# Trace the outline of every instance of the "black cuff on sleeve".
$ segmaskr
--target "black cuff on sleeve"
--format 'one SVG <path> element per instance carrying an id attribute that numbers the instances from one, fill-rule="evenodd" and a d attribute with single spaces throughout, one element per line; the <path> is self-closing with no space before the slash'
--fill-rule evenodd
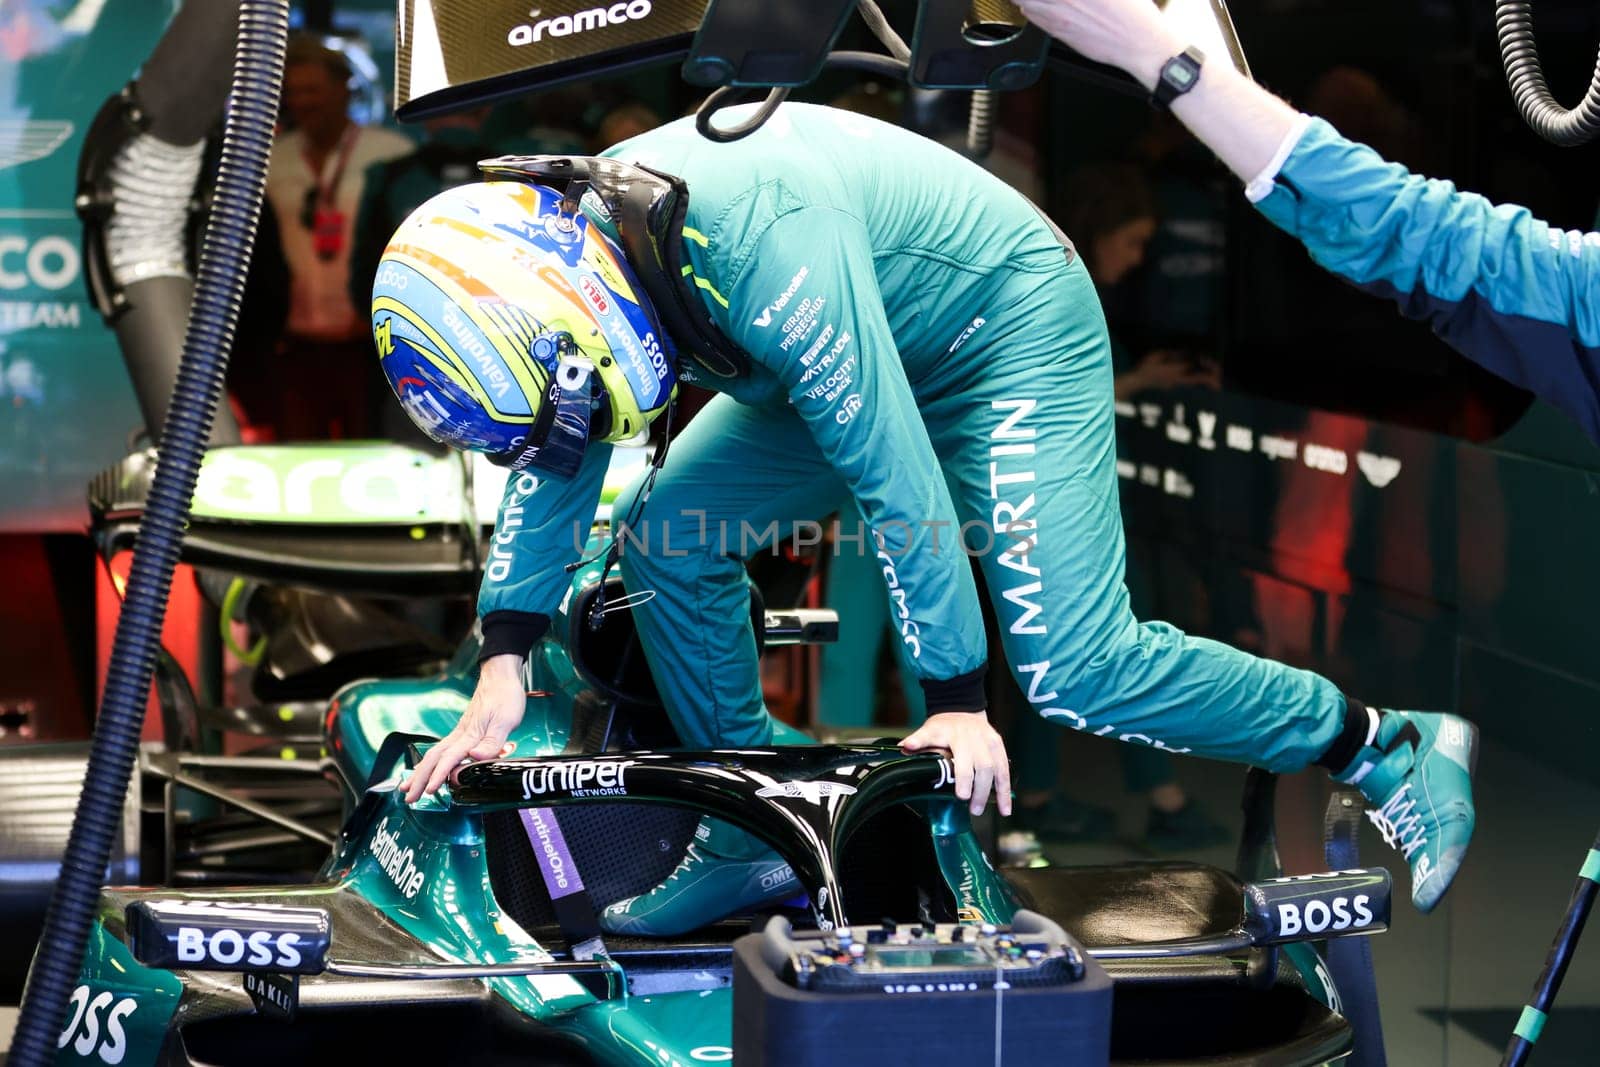
<path id="1" fill-rule="evenodd" d="M 970 672 L 945 680 L 922 679 L 920 683 L 926 700 L 928 714 L 957 711 L 974 712 L 985 710 L 987 702 L 985 687 L 986 664 Z"/>
<path id="2" fill-rule="evenodd" d="M 1335 776 L 1347 770 L 1366 743 L 1366 737 L 1373 717 L 1364 703 L 1345 693 L 1345 708 L 1340 732 L 1323 755 L 1314 761 L 1315 765 L 1323 767 Z"/>
<path id="3" fill-rule="evenodd" d="M 478 658 L 478 663 L 495 655 L 514 654 L 526 658 L 533 644 L 550 628 L 550 618 L 544 614 L 501 610 L 488 613 L 482 620 L 483 643 Z"/>

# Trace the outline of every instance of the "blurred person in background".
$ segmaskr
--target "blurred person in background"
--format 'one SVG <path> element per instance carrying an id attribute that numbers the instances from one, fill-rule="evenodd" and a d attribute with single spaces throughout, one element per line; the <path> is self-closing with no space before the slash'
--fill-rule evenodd
<path id="1" fill-rule="evenodd" d="M 290 299 L 285 335 L 274 358 L 271 391 L 255 399 L 261 415 L 282 440 L 364 436 L 376 431 L 376 415 L 388 392 L 367 338 L 366 301 L 352 302 L 348 285 L 355 216 L 369 165 L 410 153 L 414 144 L 400 133 L 355 124 L 349 116 L 351 70 L 343 54 L 310 35 L 292 38 L 286 57 L 282 92 L 287 129 L 278 139 L 271 152 L 266 194 L 275 216 L 290 277 Z M 317 382 L 319 387 L 290 394 L 285 391 L 289 382 Z"/>

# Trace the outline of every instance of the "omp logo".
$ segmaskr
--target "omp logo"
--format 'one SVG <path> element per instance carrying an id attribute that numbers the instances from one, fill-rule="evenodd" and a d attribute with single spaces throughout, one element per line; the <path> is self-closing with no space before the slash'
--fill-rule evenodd
<path id="1" fill-rule="evenodd" d="M 523 800 L 560 791 L 575 797 L 626 795 L 625 771 L 637 761 L 625 760 L 617 762 L 577 761 L 557 764 L 535 764 L 522 773 Z"/>
<path id="2" fill-rule="evenodd" d="M 228 966 L 240 964 L 256 967 L 297 967 L 302 961 L 299 935 L 293 932 L 274 933 L 260 930 L 244 933 L 230 929 L 215 930 L 209 933 L 197 927 L 179 927 L 177 933 L 177 957 L 181 962 L 194 963 L 207 961 Z"/>
<path id="3" fill-rule="evenodd" d="M 855 787 L 836 782 L 824 781 L 810 781 L 802 782 L 791 781 L 778 783 L 758 790 L 756 795 L 763 798 L 788 797 L 803 799 L 814 804 L 821 804 L 827 797 L 852 795 L 857 791 Z"/>
<path id="4" fill-rule="evenodd" d="M 92 1056 L 107 1064 L 121 1064 L 128 1050 L 128 1043 L 123 1023 L 138 1007 L 137 999 L 129 997 L 118 998 L 111 991 L 102 991 L 95 995 L 88 985 L 78 985 L 70 996 L 71 1018 L 57 1040 L 58 1049 L 66 1049 L 69 1043 L 78 1056 L 85 1058 Z"/>
<path id="5" fill-rule="evenodd" d="M 1358 454 L 1358 467 L 1374 487 L 1383 488 L 1390 484 L 1399 474 L 1402 466 L 1401 461 L 1397 458 L 1361 451 Z"/>
<path id="6" fill-rule="evenodd" d="M 1301 905 L 1293 903 L 1281 903 L 1276 906 L 1278 932 L 1280 936 L 1290 937 L 1304 933 L 1308 934 L 1359 929 L 1372 925 L 1375 917 L 1370 907 L 1371 897 L 1365 893 L 1350 898 L 1338 896 L 1326 901 L 1314 898 Z"/>
<path id="7" fill-rule="evenodd" d="M 762 313 L 752 320 L 752 325 L 763 328 L 771 325 L 775 313 L 780 312 L 785 308 L 809 273 L 809 266 L 801 268 L 791 281 L 788 286 L 779 297 L 765 308 Z"/>
<path id="8" fill-rule="evenodd" d="M 375 829 L 369 843 L 369 850 L 377 860 L 378 864 L 398 890 L 409 900 L 414 899 L 424 882 L 424 873 L 416 868 L 414 849 L 401 846 L 397 832 L 387 830 L 387 815 Z"/>
<path id="9" fill-rule="evenodd" d="M 784 864 L 761 875 L 760 882 L 762 891 L 769 891 L 794 879 L 794 874 L 790 865 Z"/>
<path id="10" fill-rule="evenodd" d="M 642 20 L 652 14 L 651 0 L 631 0 L 610 5 L 539 20 L 531 24 L 521 24 L 512 28 L 507 35 L 508 44 L 517 47 L 539 42 L 546 33 L 551 37 L 564 37 L 626 22 Z M 536 17 L 541 12 L 537 9 L 530 12 L 530 17 Z"/>
<path id="11" fill-rule="evenodd" d="M 604 315 L 609 313 L 609 304 L 600 285 L 587 275 L 580 278 L 579 287 L 585 297 L 600 314 Z"/>

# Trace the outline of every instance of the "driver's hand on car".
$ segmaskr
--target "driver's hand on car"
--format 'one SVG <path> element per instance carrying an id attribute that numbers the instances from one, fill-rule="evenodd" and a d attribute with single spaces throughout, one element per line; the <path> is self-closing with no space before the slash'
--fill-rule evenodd
<path id="1" fill-rule="evenodd" d="M 527 697 L 522 670 L 523 658 L 515 653 L 486 658 L 480 665 L 478 684 L 465 712 L 456 726 L 444 739 L 426 752 L 404 787 L 406 802 L 414 802 L 424 795 L 435 793 L 464 759 L 488 759 L 500 754 L 511 732 L 524 717 Z"/>
<path id="2" fill-rule="evenodd" d="M 1011 815 L 1012 805 L 1009 762 L 1002 737 L 990 724 L 985 711 L 971 712 L 949 712 L 930 715 L 920 728 L 901 741 L 901 748 L 908 752 L 945 748 L 951 753 L 957 797 L 969 803 L 972 815 L 981 815 L 985 809 L 992 788 L 1000 813 L 1004 816 Z"/>

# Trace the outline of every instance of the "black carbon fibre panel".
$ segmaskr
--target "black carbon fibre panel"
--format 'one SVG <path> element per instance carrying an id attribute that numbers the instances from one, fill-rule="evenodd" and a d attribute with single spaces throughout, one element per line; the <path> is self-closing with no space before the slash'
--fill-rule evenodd
<path id="1" fill-rule="evenodd" d="M 550 85 L 572 78 L 613 72 L 630 64 L 684 50 L 709 6 L 705 0 L 559 0 L 531 5 L 523 0 L 402 0 L 396 31 L 396 110 L 406 119 L 435 108 L 432 98 L 466 106 L 492 95 Z"/>
<path id="2" fill-rule="evenodd" d="M 682 857 L 698 818 L 693 813 L 657 804 L 575 805 L 560 809 L 559 822 L 581 877 L 598 911 L 611 902 L 643 892 L 665 879 Z M 954 900 L 939 874 L 926 825 L 912 809 L 901 805 L 876 816 L 858 830 L 846 847 L 841 866 L 845 901 L 854 921 L 875 922 L 884 917 L 909 920 L 921 918 L 924 903 L 938 921 L 955 921 Z M 488 868 L 495 897 L 513 920 L 535 936 L 550 936 L 557 921 L 522 823 L 514 810 L 484 816 Z M 722 932 L 735 936 L 748 926 L 740 921 Z M 720 941 L 721 936 L 693 937 L 695 941 Z M 797 924 L 809 924 L 805 916 L 793 915 Z"/>
<path id="3" fill-rule="evenodd" d="M 568 806 L 559 810 L 559 823 L 585 887 L 598 910 L 613 901 L 638 894 L 664 880 L 681 859 L 698 819 L 692 811 L 660 805 L 636 804 Z M 555 916 L 531 847 L 517 812 L 503 811 L 484 815 L 486 848 L 492 888 L 499 903 L 517 923 L 529 930 L 555 923 Z"/>

